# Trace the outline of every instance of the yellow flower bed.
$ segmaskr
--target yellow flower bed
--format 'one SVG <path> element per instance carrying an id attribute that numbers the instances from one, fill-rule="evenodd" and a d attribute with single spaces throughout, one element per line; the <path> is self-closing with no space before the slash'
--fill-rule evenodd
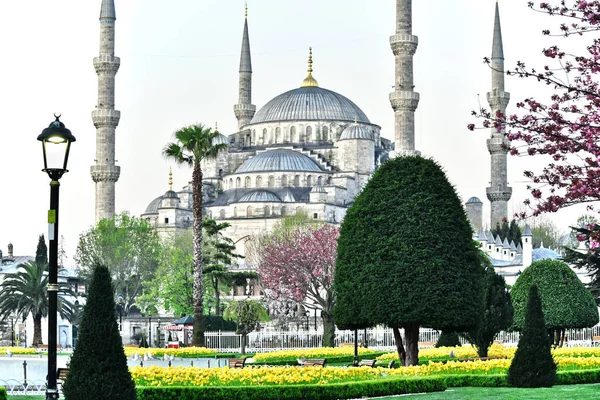
<path id="1" fill-rule="evenodd" d="M 175 357 L 189 358 L 212 357 L 219 353 L 215 350 L 202 347 L 189 347 L 174 349 L 176 348 L 138 348 L 126 347 L 124 348 L 126 356 L 133 356 L 136 352 L 140 355 L 151 353 L 154 357 L 164 357 L 165 354 L 174 356 Z"/>
<path id="2" fill-rule="evenodd" d="M 287 350 L 277 351 L 265 353 L 258 353 L 253 357 L 256 362 L 267 362 L 271 360 L 295 360 L 301 358 L 326 358 L 349 356 L 354 356 L 354 348 L 350 346 L 347 347 L 327 348 L 313 348 L 309 349 Z M 374 353 L 374 350 L 363 348 L 358 348 L 359 355 L 366 355 Z"/>
<path id="3" fill-rule="evenodd" d="M 10 349 L 11 354 L 25 355 L 29 355 L 36 354 L 36 349 L 34 348 L 11 347 L 0 347 L 0 354 L 8 354 L 6 349 Z"/>
<path id="4" fill-rule="evenodd" d="M 478 357 L 476 349 L 470 345 L 464 345 L 459 347 L 445 347 L 424 349 L 419 351 L 419 358 L 424 359 L 441 359 L 449 357 L 450 353 L 453 352 L 455 358 L 474 358 Z M 507 347 L 497 344 L 492 344 L 488 351 L 488 357 L 496 358 L 503 357 L 512 358 L 517 347 Z M 387 362 L 398 359 L 397 352 L 391 352 L 377 357 L 377 361 L 383 361 Z"/>
<path id="5" fill-rule="evenodd" d="M 589 357 L 557 357 L 555 354 L 554 359 L 558 366 L 558 370 L 574 370 L 591 369 L 595 369 L 600 368 L 600 357 L 593 356 Z"/>
<path id="6" fill-rule="evenodd" d="M 555 358 L 557 357 L 600 357 L 600 347 L 574 347 L 570 348 L 564 347 L 566 348 L 561 348 L 553 349 L 552 352 Z"/>

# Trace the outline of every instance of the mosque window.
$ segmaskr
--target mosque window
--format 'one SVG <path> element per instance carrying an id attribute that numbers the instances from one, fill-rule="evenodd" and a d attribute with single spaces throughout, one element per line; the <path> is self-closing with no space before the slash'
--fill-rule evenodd
<path id="1" fill-rule="evenodd" d="M 237 207 L 234 207 L 233 212 L 233 216 L 236 217 L 237 217 Z"/>
<path id="2" fill-rule="evenodd" d="M 325 125 L 322 129 L 322 140 L 324 141 L 328 141 L 328 127 L 326 126 Z"/>
<path id="3" fill-rule="evenodd" d="M 252 133 L 252 143 L 257 144 L 259 144 L 256 141 L 256 130 L 253 130 Z"/>
<path id="4" fill-rule="evenodd" d="M 297 141 L 296 132 L 296 127 L 294 126 L 293 125 L 290 129 L 290 140 L 293 144 L 294 143 Z"/>
<path id="5" fill-rule="evenodd" d="M 278 126 L 275 131 L 275 143 L 280 143 L 281 141 L 281 130 Z"/>
<path id="6" fill-rule="evenodd" d="M 264 215 L 266 216 L 270 216 L 271 212 L 270 214 L 270 208 L 269 206 L 265 206 L 264 209 Z"/>
<path id="7" fill-rule="evenodd" d="M 223 171 L 224 170 L 220 169 L 218 171 L 218 176 L 221 177 L 222 177 L 223 173 Z"/>
<path id="8" fill-rule="evenodd" d="M 226 210 L 222 209 L 220 211 L 220 218 L 223 219 L 225 218 L 225 211 Z"/>
<path id="9" fill-rule="evenodd" d="M 241 179 L 238 177 L 236 180 L 236 188 L 240 188 L 241 184 Z"/>
<path id="10" fill-rule="evenodd" d="M 281 208 L 281 216 L 285 216 L 286 214 L 286 208 L 287 207 L 283 206 Z"/>
<path id="11" fill-rule="evenodd" d="M 297 174 L 294 178 L 294 186 L 296 187 L 300 187 L 300 176 L 298 175 Z"/>
<path id="12" fill-rule="evenodd" d="M 307 186 L 310 187 L 312 186 L 312 176 L 310 175 L 308 175 L 307 180 Z"/>
<path id="13" fill-rule="evenodd" d="M 306 141 L 312 141 L 312 128 L 311 126 L 307 126 L 306 129 Z"/>
<path id="14" fill-rule="evenodd" d="M 247 209 L 247 217 L 252 217 L 253 215 L 253 210 L 251 206 L 248 206 Z"/>
<path id="15" fill-rule="evenodd" d="M 317 180 L 317 185 L 320 185 L 318 186 L 322 185 L 322 176 L 319 176 Z"/>
<path id="16" fill-rule="evenodd" d="M 245 180 L 245 187 L 247 188 L 251 187 L 251 179 L 250 177 L 246 177 Z"/>
<path id="17" fill-rule="evenodd" d="M 288 179 L 286 175 L 283 175 L 282 178 L 282 186 L 285 187 L 288 185 Z"/>
<path id="18" fill-rule="evenodd" d="M 262 178 L 261 176 L 257 176 L 256 179 L 256 187 L 261 187 L 262 185 Z"/>
<path id="19" fill-rule="evenodd" d="M 298 214 L 302 214 L 304 211 L 302 207 L 298 207 L 297 206 L 296 211 L 297 216 Z"/>
<path id="20" fill-rule="evenodd" d="M 318 219 L 318 213 L 313 213 L 313 219 L 316 219 L 314 220 Z"/>
<path id="21" fill-rule="evenodd" d="M 233 180 L 234 179 L 230 178 L 229 183 L 229 189 L 233 189 Z"/>
<path id="22" fill-rule="evenodd" d="M 328 177 L 327 183 L 330 184 L 332 183 L 332 177 Z"/>
<path id="23" fill-rule="evenodd" d="M 275 185 L 275 180 L 274 176 L 269 176 L 268 181 L 268 186 L 270 187 L 274 187 Z"/>
<path id="24" fill-rule="evenodd" d="M 267 128 L 263 129 L 263 140 L 266 144 L 267 140 L 267 129 L 265 129 Z M 270 140 L 269 142 L 271 142 Z"/>
<path id="25" fill-rule="evenodd" d="M 165 224 L 168 224 L 169 222 L 169 218 L 165 218 L 164 221 Z"/>

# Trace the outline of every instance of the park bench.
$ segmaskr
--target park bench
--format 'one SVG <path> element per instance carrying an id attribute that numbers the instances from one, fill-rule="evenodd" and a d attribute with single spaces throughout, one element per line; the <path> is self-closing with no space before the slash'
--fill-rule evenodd
<path id="1" fill-rule="evenodd" d="M 39 344 L 35 346 L 36 350 L 37 353 L 44 352 L 48 352 L 48 345 L 43 344 Z M 56 348 L 57 350 L 57 351 L 61 349 L 61 346 L 57 344 Z"/>
<path id="2" fill-rule="evenodd" d="M 364 366 L 374 368 L 375 366 L 376 360 L 363 359 L 358 363 L 357 367 L 361 367 Z M 351 366 L 355 366 L 352 364 L 348 365 Z"/>
<path id="3" fill-rule="evenodd" d="M 600 347 L 600 336 L 593 336 L 591 344 L 594 347 Z"/>
<path id="4" fill-rule="evenodd" d="M 436 343 L 437 342 L 418 342 L 418 348 L 421 349 L 425 349 L 435 347 Z"/>
<path id="5" fill-rule="evenodd" d="M 229 359 L 229 368 L 244 368 L 246 360 L 246 358 L 231 358 L 233 359 Z"/>
<path id="6" fill-rule="evenodd" d="M 304 366 L 318 366 L 325 367 L 326 361 L 326 359 L 307 359 L 302 362 L 303 367 Z"/>

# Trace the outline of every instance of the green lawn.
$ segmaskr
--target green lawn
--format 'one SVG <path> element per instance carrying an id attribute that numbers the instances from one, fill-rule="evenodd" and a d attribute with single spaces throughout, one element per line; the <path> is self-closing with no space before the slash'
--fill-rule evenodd
<path id="1" fill-rule="evenodd" d="M 18 395 L 20 396 L 9 396 L 8 399 L 11 400 L 44 400 L 45 398 L 45 396 L 31 395 L 33 396 L 22 396 Z M 61 398 L 63 398 L 62 395 Z"/>
<path id="2" fill-rule="evenodd" d="M 510 388 L 476 388 L 472 387 L 458 388 L 451 388 L 445 392 L 437 393 L 411 395 L 387 397 L 381 399 L 392 400 L 390 399 L 406 400 L 410 398 L 420 399 L 445 400 L 473 400 L 477 399 L 494 400 L 534 400 L 563 399 L 600 399 L 600 384 L 589 384 L 587 385 L 575 385 L 555 386 L 551 388 L 522 389 Z"/>

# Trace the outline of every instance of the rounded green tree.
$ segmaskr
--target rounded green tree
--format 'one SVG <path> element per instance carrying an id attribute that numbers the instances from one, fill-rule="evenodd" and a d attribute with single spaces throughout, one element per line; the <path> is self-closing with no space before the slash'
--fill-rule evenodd
<path id="1" fill-rule="evenodd" d="M 461 346 L 461 345 L 458 333 L 453 331 L 448 331 L 446 330 L 441 333 L 435 345 L 436 348 L 443 347 L 452 347 Z"/>
<path id="2" fill-rule="evenodd" d="M 478 258 L 478 250 L 472 239 L 471 227 L 455 190 L 438 164 L 431 160 L 416 156 L 406 156 L 389 160 L 380 167 L 349 209 L 342 224 L 338 247 L 338 254 L 334 282 L 337 298 L 334 313 L 336 324 L 347 327 L 386 324 L 393 328 L 399 355 L 403 364 L 414 365 L 418 364 L 418 339 L 420 326 L 444 330 L 465 331 L 478 323 L 483 303 L 483 270 Z M 407 348 L 405 352 L 400 333 L 402 327 L 405 333 Z"/>
<path id="3" fill-rule="evenodd" d="M 533 284 L 537 285 L 542 304 L 546 328 L 552 333 L 554 345 L 559 347 L 563 343 L 565 329 L 591 327 L 598 323 L 599 319 L 598 310 L 593 296 L 566 263 L 557 260 L 543 259 L 532 264 L 520 275 L 511 291 L 514 309 L 513 330 L 523 330 L 527 300 L 530 288 Z"/>
<path id="4" fill-rule="evenodd" d="M 518 347 L 509 369 L 507 377 L 507 382 L 513 386 L 526 388 L 539 387 L 550 387 L 556 382 L 556 367 L 551 352 L 551 344 L 547 332 L 544 320 L 544 313 L 542 310 L 542 301 L 539 295 L 537 286 L 534 283 L 529 289 L 527 305 L 523 331 L 519 341 Z"/>
<path id="5" fill-rule="evenodd" d="M 71 360 L 70 371 L 63 386 L 63 390 L 66 400 L 77 400 L 91 398 L 102 400 L 135 400 L 137 396 L 134 382 L 128 369 L 127 362 L 117 324 L 111 279 L 108 268 L 101 266 L 95 266 L 90 284 L 88 296 L 80 326 L 78 342 Z"/>

